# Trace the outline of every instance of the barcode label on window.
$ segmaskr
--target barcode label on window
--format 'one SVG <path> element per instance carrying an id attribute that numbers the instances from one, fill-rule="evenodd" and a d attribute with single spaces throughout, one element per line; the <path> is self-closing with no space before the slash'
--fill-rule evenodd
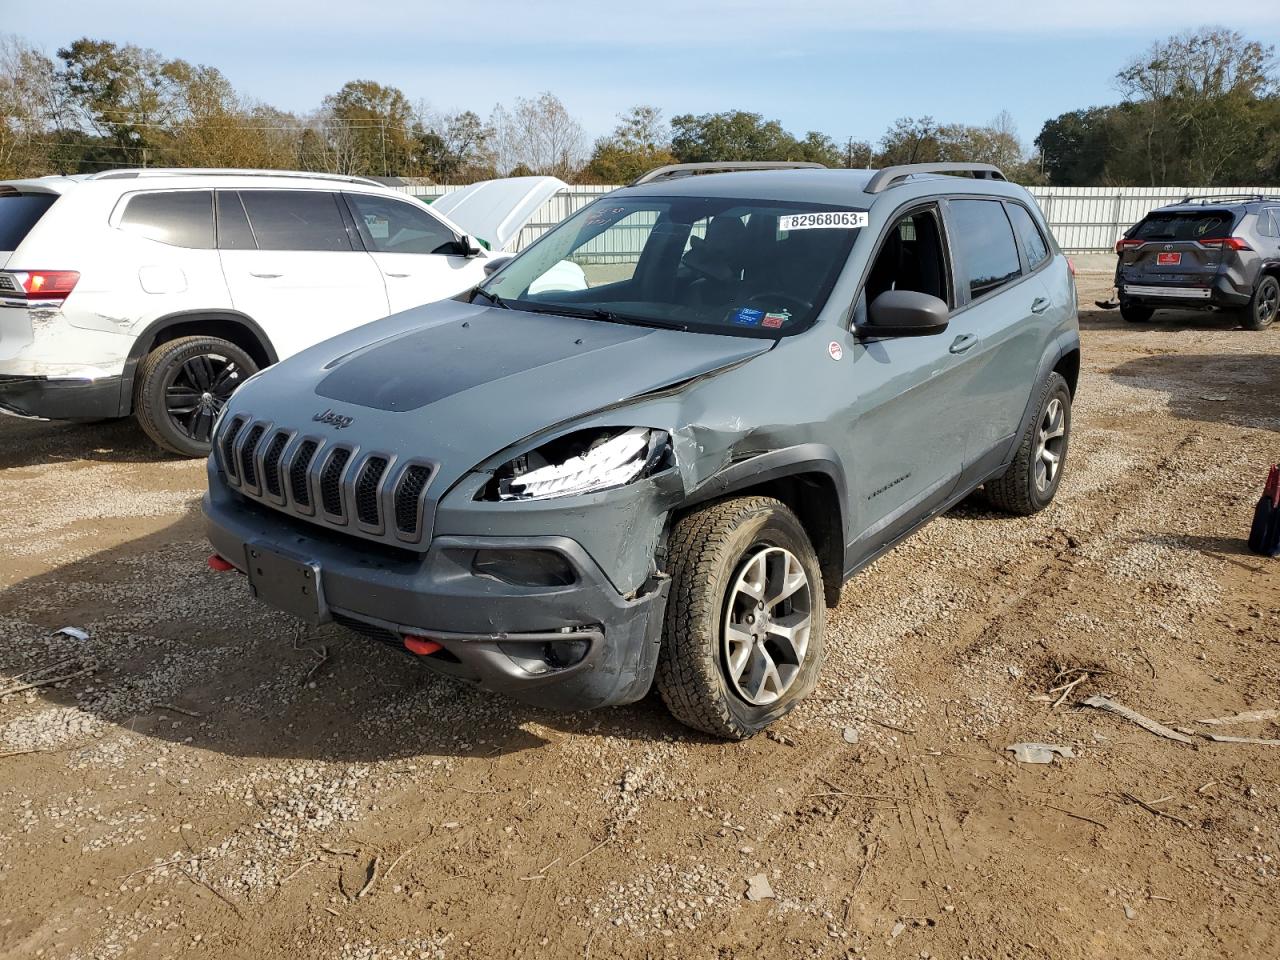
<path id="1" fill-rule="evenodd" d="M 780 231 L 791 231 L 807 229 L 858 229 L 868 226 L 870 216 L 864 211 L 825 211 L 821 212 L 779 216 L 779 226 Z"/>

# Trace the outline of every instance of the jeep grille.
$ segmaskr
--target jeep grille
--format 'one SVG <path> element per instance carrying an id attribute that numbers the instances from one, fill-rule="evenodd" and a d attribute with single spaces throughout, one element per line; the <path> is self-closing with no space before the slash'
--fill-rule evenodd
<path id="1" fill-rule="evenodd" d="M 325 437 L 301 436 L 299 432 L 239 413 L 229 420 L 215 442 L 216 458 L 229 486 L 246 497 L 330 528 L 346 528 L 394 542 L 420 542 L 423 537 L 423 500 L 435 470 L 431 464 L 415 461 L 401 461 L 390 453 L 374 452 L 364 454 L 355 446 Z"/>

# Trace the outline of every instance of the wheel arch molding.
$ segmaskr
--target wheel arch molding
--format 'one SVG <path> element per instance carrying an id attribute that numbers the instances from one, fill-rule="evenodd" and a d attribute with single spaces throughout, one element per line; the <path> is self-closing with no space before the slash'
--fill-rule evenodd
<path id="1" fill-rule="evenodd" d="M 672 512 L 677 514 L 704 503 L 748 492 L 773 496 L 787 505 L 797 516 L 809 537 L 820 562 L 827 604 L 832 607 L 837 601 L 844 579 L 844 555 L 848 524 L 847 487 L 843 465 L 832 447 L 817 442 L 800 444 L 758 454 L 731 463 L 697 486 Z"/>
<path id="2" fill-rule="evenodd" d="M 206 310 L 186 310 L 165 315 L 150 322 L 136 338 L 127 358 L 123 374 L 121 416 L 132 413 L 133 384 L 138 364 L 145 356 L 162 343 L 184 336 L 213 336 L 229 341 L 244 350 L 261 368 L 275 364 L 280 359 L 269 337 L 259 324 L 245 313 L 227 309 Z"/>

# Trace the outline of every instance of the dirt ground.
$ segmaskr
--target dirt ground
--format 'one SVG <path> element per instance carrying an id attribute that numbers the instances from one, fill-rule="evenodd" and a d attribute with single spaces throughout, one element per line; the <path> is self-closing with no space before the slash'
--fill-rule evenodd
<path id="1" fill-rule="evenodd" d="M 1082 314 L 1085 360 L 1065 483 L 1056 504 L 1031 520 L 1002 518 L 972 499 L 852 580 L 830 622 L 829 659 L 816 695 L 768 734 L 739 745 L 708 741 L 675 724 L 655 701 L 570 717 L 540 712 L 426 676 L 409 660 L 330 627 L 311 635 L 250 601 L 242 578 L 209 572 L 198 511 L 204 465 L 158 456 L 131 427 L 0 422 L 0 689 L 63 674 L 68 680 L 0 697 L 0 956 L 19 958 L 209 957 L 266 960 L 533 957 L 1203 958 L 1276 956 L 1280 920 L 1280 746 L 1207 741 L 1198 733 L 1280 738 L 1276 719 L 1209 727 L 1198 720 L 1280 706 L 1280 562 L 1249 555 L 1243 543 L 1268 462 L 1280 460 L 1280 328 L 1249 334 L 1219 315 L 1172 315 L 1139 327 L 1092 308 Z M 1196 736 L 1190 745 L 1163 738 L 1080 701 L 1099 693 Z M 1018 764 L 1004 748 L 1021 740 L 1067 745 L 1074 755 L 1043 765 Z M 747 900 L 748 877 L 764 875 L 774 898 Z M 1086 277 L 1081 300 L 1104 295 L 1105 277 Z M 66 624 L 86 628 L 88 641 L 49 634 Z"/>

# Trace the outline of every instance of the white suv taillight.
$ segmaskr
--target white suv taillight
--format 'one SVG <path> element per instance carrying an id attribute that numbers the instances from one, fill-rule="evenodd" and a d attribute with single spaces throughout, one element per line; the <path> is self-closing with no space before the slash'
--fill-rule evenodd
<path id="1" fill-rule="evenodd" d="M 80 274 L 76 271 L 46 270 L 36 271 L 12 271 L 11 275 L 25 293 L 28 300 L 62 299 L 71 293 L 78 281 Z"/>

